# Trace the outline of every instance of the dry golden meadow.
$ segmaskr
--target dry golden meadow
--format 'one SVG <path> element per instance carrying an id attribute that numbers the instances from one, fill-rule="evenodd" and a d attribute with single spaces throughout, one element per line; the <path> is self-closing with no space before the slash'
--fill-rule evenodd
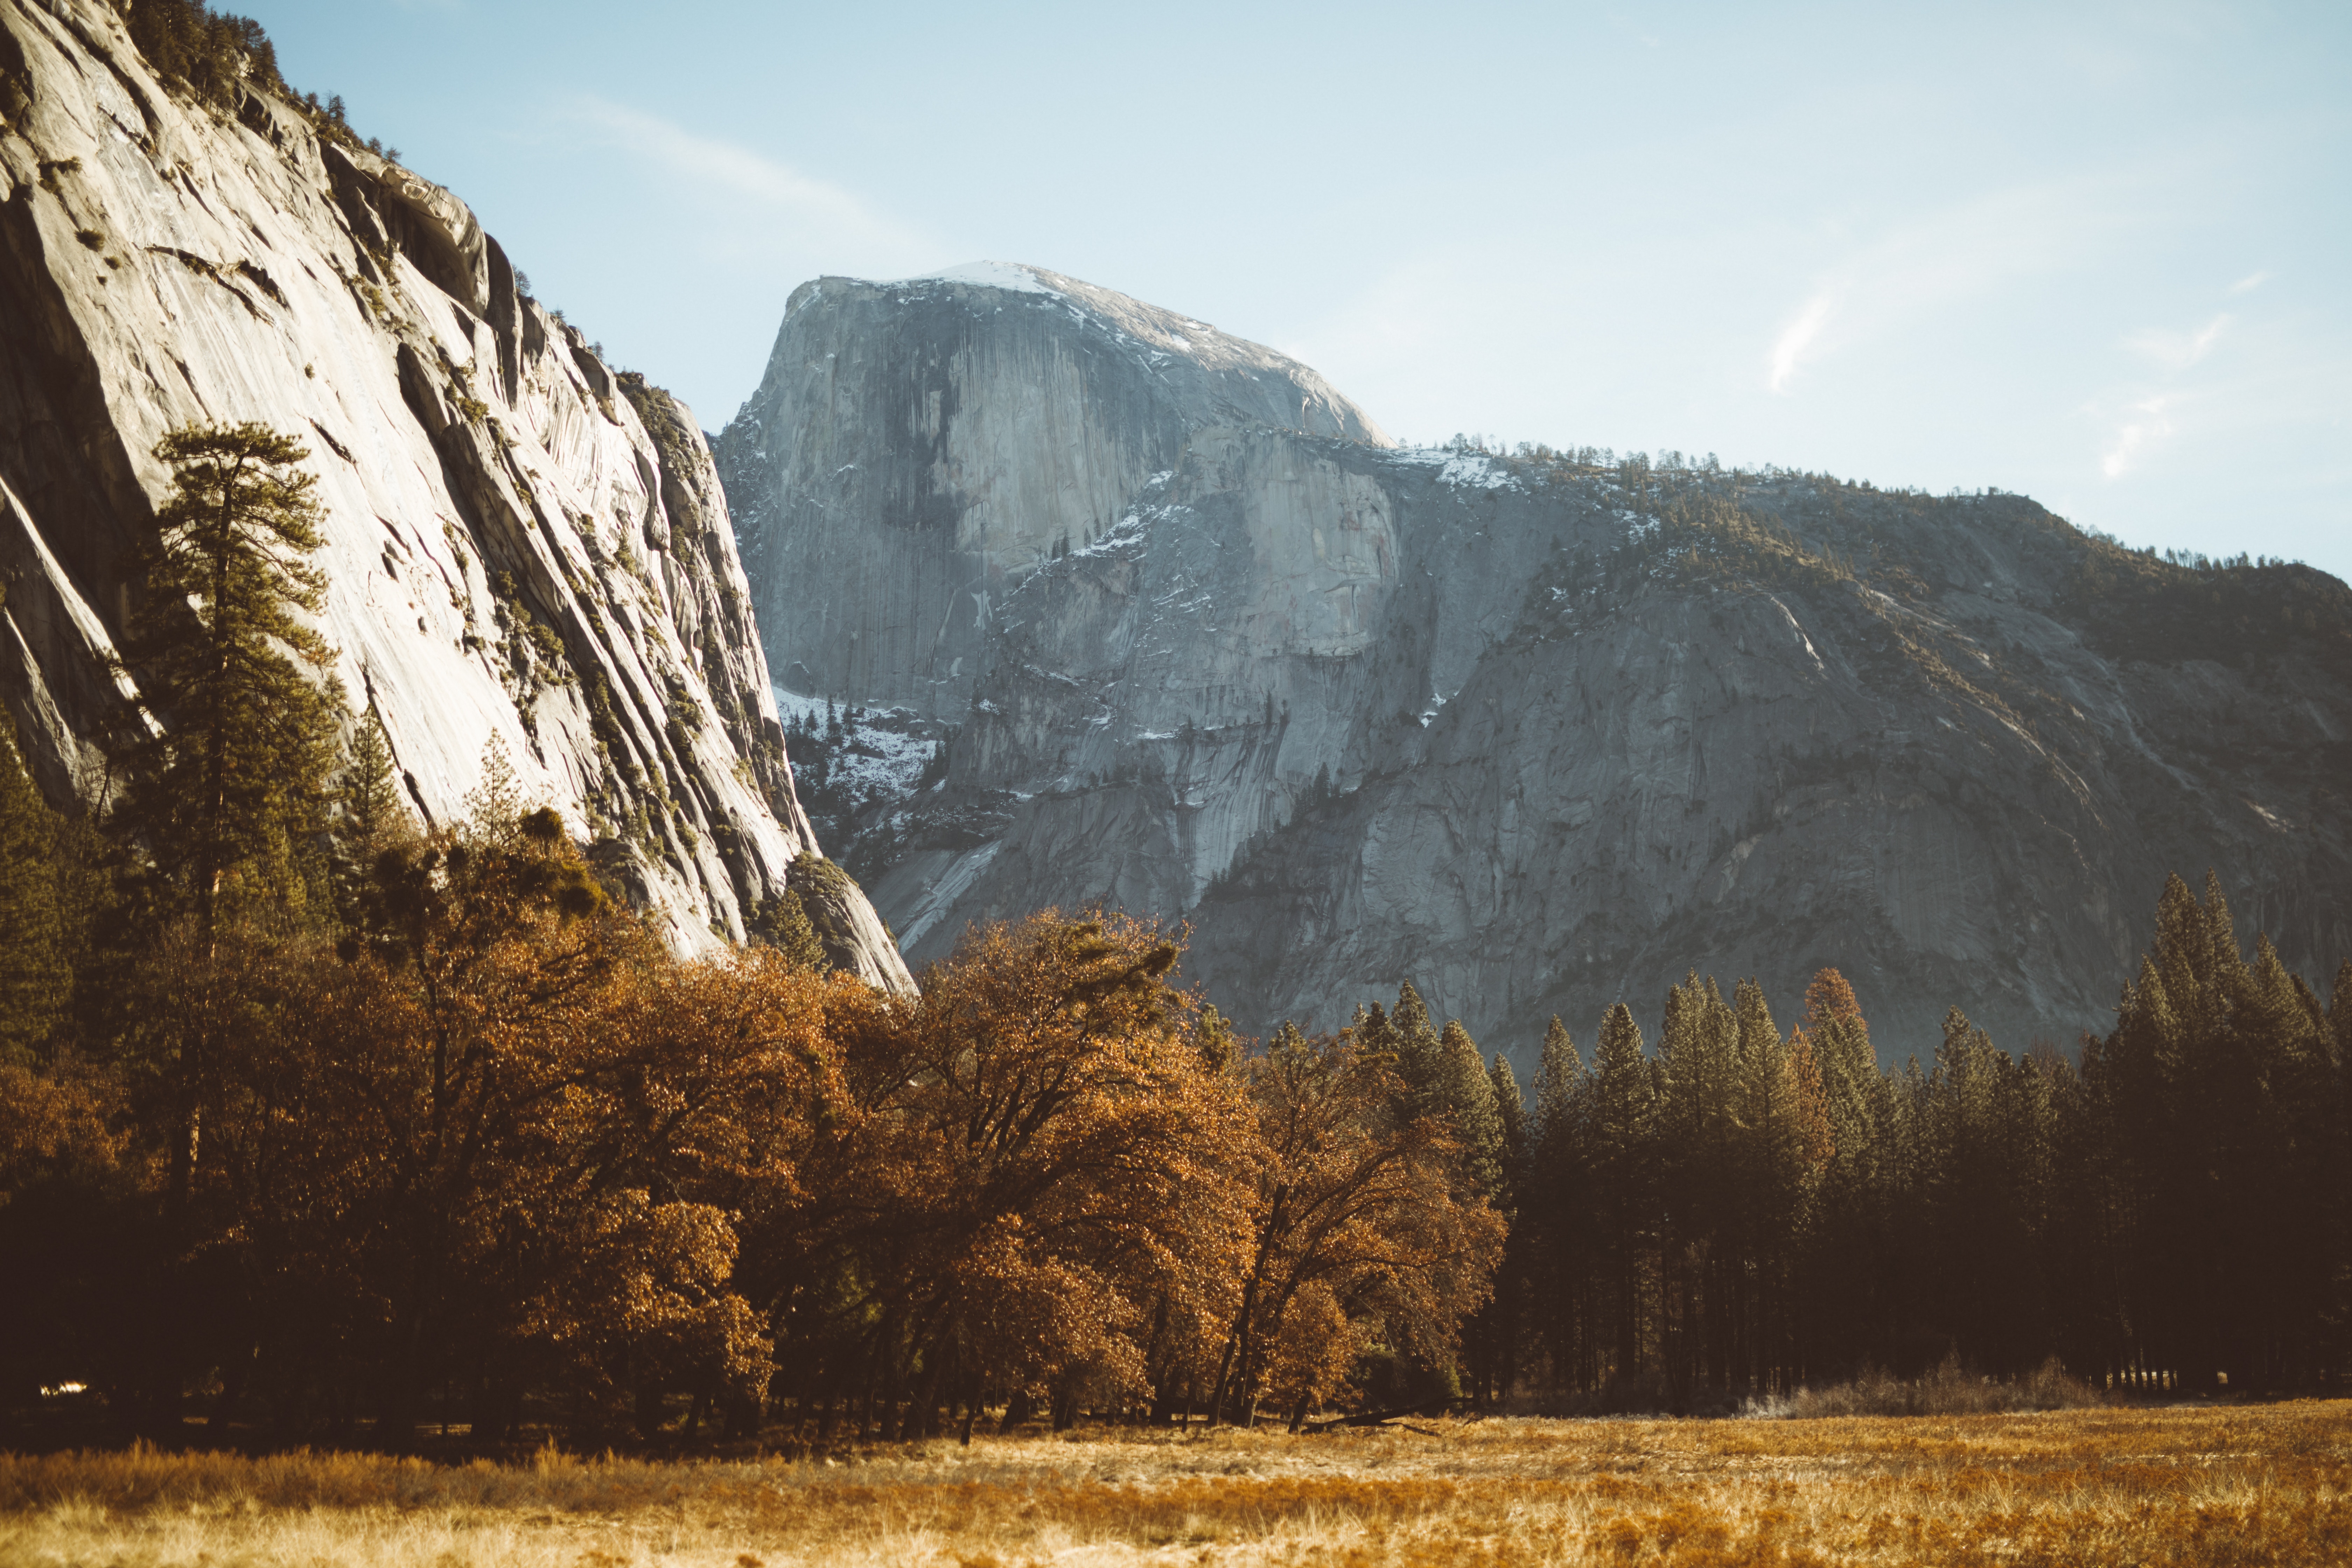
<path id="1" fill-rule="evenodd" d="M 19 1568 L 56 1565 L 447 1568 L 495 1563 L 577 1568 L 909 1564 L 1284 1563 L 1842 1564 L 2273 1564 L 2352 1562 L 2352 1401 L 2258 1405 L 1807 1420 L 1486 1420 L 1304 1437 L 1229 1431 L 1189 1436 L 1116 1431 L 902 1446 L 833 1459 L 659 1463 L 541 1453 L 536 1464 L 453 1468 L 379 1457 L 300 1454 L 262 1459 L 137 1451 L 0 1458 L 0 1562 Z"/>

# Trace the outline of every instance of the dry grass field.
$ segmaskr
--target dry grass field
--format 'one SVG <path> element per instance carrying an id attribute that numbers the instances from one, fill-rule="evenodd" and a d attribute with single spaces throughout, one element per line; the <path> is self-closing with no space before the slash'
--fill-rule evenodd
<path id="1" fill-rule="evenodd" d="M 453 1468 L 372 1457 L 300 1454 L 261 1460 L 152 1452 L 0 1458 L 0 1562 L 16 1568 L 58 1564 L 429 1568 L 510 1563 L 574 1568 L 910 1564 L 1281 1563 L 1844 1564 L 2260 1564 L 2352 1563 L 2352 1401 L 1823 1420 L 1486 1420 L 1300 1437 L 1226 1431 L 1205 1436 L 1110 1431 L 908 1446 L 816 1459 L 664 1464 L 542 1454 L 535 1465 Z"/>

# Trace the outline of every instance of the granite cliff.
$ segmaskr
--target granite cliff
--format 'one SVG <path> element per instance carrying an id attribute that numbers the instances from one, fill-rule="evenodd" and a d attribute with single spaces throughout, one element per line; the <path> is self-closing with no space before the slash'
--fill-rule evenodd
<path id="1" fill-rule="evenodd" d="M 609 367 L 579 331 L 522 291 L 514 265 L 458 197 L 330 130 L 257 80 L 214 102 L 158 79 L 110 6 L 93 0 L 0 0 L 0 688 L 44 791 L 58 805 L 96 803 L 109 784 L 97 735 L 120 697 L 109 663 L 134 591 L 120 570 L 124 548 L 169 483 L 149 448 L 184 422 L 260 420 L 305 440 L 327 512 L 325 632 L 349 693 L 375 706 L 416 809 L 433 822 L 460 812 L 493 740 L 502 742 L 524 787 L 593 837 L 591 858 L 681 952 L 734 938 L 816 842 L 798 802 L 726 504 L 696 420 L 664 391 Z M 906 969 L 872 910 L 853 895 L 835 911 L 834 956 L 876 984 L 907 986 Z"/>
<path id="2" fill-rule="evenodd" d="M 1040 269 L 992 267 L 890 285 L 824 279 L 794 295 L 761 387 L 718 444 L 772 664 L 795 690 L 868 706 L 868 731 L 943 740 L 927 772 L 872 770 L 845 854 L 918 963 L 943 952 L 969 920 L 1097 901 L 1195 922 L 1188 972 L 1253 1030 L 1288 1016 L 1328 1026 L 1408 978 L 1492 1047 L 1528 1052 L 1553 1012 L 1584 1039 L 1612 1000 L 1648 1014 L 1685 969 L 1759 977 L 1785 1010 L 1822 963 L 1854 980 L 1888 1057 L 1932 1050 L 1945 1007 L 1957 1004 L 2013 1049 L 2105 1024 L 2167 871 L 2218 870 L 2242 920 L 2305 966 L 2352 944 L 2352 597 L 2336 580 L 2295 565 L 2199 570 L 2126 551 L 2011 494 L 1930 497 L 1809 475 L 1580 453 L 1401 450 L 1309 370 L 1202 325 Z"/>
<path id="3" fill-rule="evenodd" d="M 1003 597 L 1044 563 L 1102 538 L 1153 479 L 1174 468 L 1204 416 L 1387 444 L 1377 426 L 1305 366 L 1207 325 L 1051 272 L 982 262 L 933 279 L 879 284 L 826 277 L 795 289 L 761 387 L 719 439 L 751 569 L 768 585 L 759 609 L 774 668 L 793 689 L 883 701 L 960 720 L 971 699 Z"/>

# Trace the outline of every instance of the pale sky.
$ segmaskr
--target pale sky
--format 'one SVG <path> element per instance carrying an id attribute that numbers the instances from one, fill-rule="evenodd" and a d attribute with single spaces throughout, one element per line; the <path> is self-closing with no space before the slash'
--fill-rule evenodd
<path id="1" fill-rule="evenodd" d="M 983 258 L 1036 263 L 1194 316 L 1312 363 L 1392 433 L 1716 454 L 1901 486 L 2011 489 L 2133 543 L 2297 558 L 2352 578 L 2352 5 L 808 5 L 723 0 L 229 0 L 265 23 L 296 86 L 346 97 L 354 124 L 467 200 L 538 289 L 620 363 L 677 390 L 716 431 L 756 385 L 792 288 L 821 273 L 898 278 Z"/>

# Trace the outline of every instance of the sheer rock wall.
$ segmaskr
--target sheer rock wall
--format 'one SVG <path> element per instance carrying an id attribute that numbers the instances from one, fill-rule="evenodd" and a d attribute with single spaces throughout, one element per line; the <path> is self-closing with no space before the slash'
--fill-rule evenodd
<path id="1" fill-rule="evenodd" d="M 107 7 L 94 0 L 0 0 L 0 685 L 44 790 L 57 802 L 96 803 L 108 786 L 97 735 L 121 694 L 106 666 L 131 602 L 119 563 L 170 480 L 149 451 L 163 431 L 185 422 L 260 420 L 306 441 L 327 515 L 325 632 L 353 704 L 375 703 L 414 804 L 433 822 L 461 813 L 493 736 L 503 742 L 527 793 L 553 804 L 678 951 L 742 937 L 748 911 L 783 886 L 793 856 L 817 848 L 799 807 L 725 500 L 694 418 L 663 391 L 610 370 L 577 330 L 517 290 L 515 268 L 460 199 L 394 163 L 320 139 L 289 106 L 254 91 L 228 116 L 164 89 Z M 872 983 L 906 986 L 906 969 L 876 921 L 861 939 L 856 968 Z"/>
<path id="2" fill-rule="evenodd" d="M 1004 595 L 1041 563 L 1101 537 L 1155 474 L 1172 468 L 1201 419 L 1249 420 L 1385 443 L 1375 425 L 1307 368 L 1209 326 L 1042 269 L 981 264 L 938 278 L 882 284 L 824 277 L 793 293 L 761 387 L 720 437 L 719 460 L 739 515 L 772 665 L 789 687 L 811 694 L 848 692 L 933 714 L 960 715 L 969 699 Z"/>
<path id="3" fill-rule="evenodd" d="M 773 663 L 838 700 L 905 704 L 958 721 L 943 784 L 867 807 L 850 858 L 917 962 L 943 953 L 970 920 L 1099 902 L 1195 922 L 1188 969 L 1244 1026 L 1334 1026 L 1407 977 L 1490 1046 L 1530 1054 L 1554 1011 L 1586 1042 L 1608 1003 L 1624 998 L 1646 1019 L 1685 969 L 1759 978 L 1789 1018 L 1815 968 L 1836 963 L 1854 981 L 1888 1059 L 1933 1051 L 1944 1009 L 1956 1003 L 2012 1049 L 2102 1026 L 2136 960 L 2165 873 L 2218 870 L 2242 917 L 2309 973 L 2352 949 L 2352 683 L 2318 640 L 2287 635 L 2256 657 L 2200 656 L 2196 636 L 2126 657 L 2082 596 L 2086 567 L 2120 554 L 2021 498 L 1895 496 L 1802 476 L 1580 469 L 1463 451 L 1397 451 L 1343 400 L 1247 404 L 1234 386 L 1323 387 L 1301 367 L 1241 369 L 1113 322 L 1181 320 L 1031 268 L 884 286 L 824 279 L 795 295 L 762 389 L 720 442 L 730 496 L 761 520 L 747 558 Z M 1667 492 L 1780 536 L 1769 572 L 1713 543 L 1687 559 L 1664 542 Z"/>

